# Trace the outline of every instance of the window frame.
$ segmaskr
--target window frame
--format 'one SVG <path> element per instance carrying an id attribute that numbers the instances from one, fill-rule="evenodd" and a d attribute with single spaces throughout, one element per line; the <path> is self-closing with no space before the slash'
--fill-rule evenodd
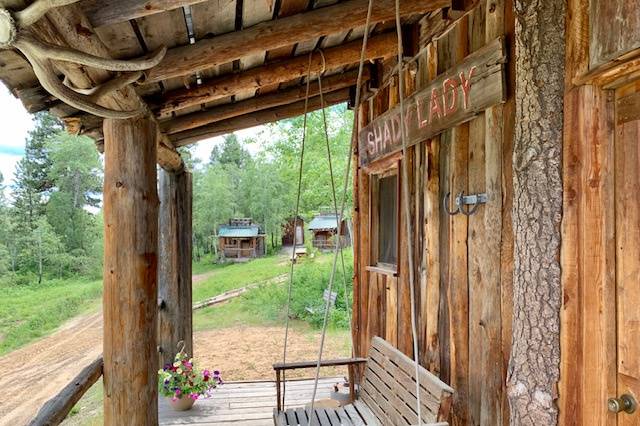
<path id="1" fill-rule="evenodd" d="M 370 263 L 367 269 L 372 272 L 376 272 L 390 275 L 397 276 L 400 257 L 400 223 L 401 183 L 400 164 L 397 162 L 390 167 L 381 172 L 370 173 L 370 181 L 369 194 L 370 198 L 369 225 L 370 237 L 369 241 L 370 259 Z M 396 212 L 396 263 L 379 262 L 379 219 L 380 215 L 379 208 L 379 188 L 380 180 L 392 176 L 396 176 L 396 204 L 395 208 Z"/>

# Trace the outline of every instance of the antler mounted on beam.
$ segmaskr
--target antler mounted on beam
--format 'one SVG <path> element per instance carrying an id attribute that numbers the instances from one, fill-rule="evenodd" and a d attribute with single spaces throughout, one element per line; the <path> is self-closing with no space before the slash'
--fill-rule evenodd
<path id="1" fill-rule="evenodd" d="M 149 56 L 127 61 L 103 58 L 72 49 L 43 42 L 31 35 L 26 28 L 33 24 L 51 9 L 77 2 L 79 0 L 37 0 L 21 11 L 13 12 L 0 7 L 0 48 L 4 49 L 15 48 L 21 51 L 33 67 L 36 76 L 45 90 L 62 101 L 80 110 L 105 118 L 123 119 L 130 118 L 143 113 L 141 109 L 125 111 L 120 111 L 104 107 L 97 103 L 99 98 L 110 92 L 117 90 L 140 79 L 142 72 L 156 66 L 166 55 L 166 48 L 162 47 Z M 105 70 L 125 73 L 114 78 L 92 89 L 82 90 L 63 84 L 56 75 L 52 61 L 65 61 Z"/>

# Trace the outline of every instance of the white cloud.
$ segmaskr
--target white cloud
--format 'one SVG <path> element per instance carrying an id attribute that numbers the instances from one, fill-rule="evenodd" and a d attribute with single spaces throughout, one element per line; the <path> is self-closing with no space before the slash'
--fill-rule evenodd
<path id="1" fill-rule="evenodd" d="M 2 130 L 2 135 L 0 138 L 0 171 L 4 177 L 6 185 L 12 182 L 15 169 L 15 165 L 23 156 L 25 141 L 29 130 L 33 129 L 34 125 L 32 117 L 24 108 L 20 101 L 11 94 L 5 86 L 0 84 L 0 127 Z"/>
<path id="2" fill-rule="evenodd" d="M 0 128 L 3 129 L 0 138 L 0 171 L 4 177 L 5 184 L 9 185 L 13 179 L 16 164 L 23 156 L 26 138 L 29 131 L 33 129 L 34 125 L 32 117 L 24 108 L 20 101 L 12 95 L 4 85 L 0 84 Z M 257 142 L 245 144 L 251 154 L 255 154 L 261 150 L 259 140 L 269 136 L 268 126 L 261 125 L 256 127 L 240 130 L 235 132 L 242 141 L 253 139 Z M 193 149 L 193 155 L 206 163 L 214 146 L 222 142 L 222 137 L 220 136 L 198 142 Z"/>
<path id="3" fill-rule="evenodd" d="M 249 139 L 253 139 L 257 142 L 251 143 L 247 143 L 245 146 L 250 153 L 254 155 L 262 149 L 259 143 L 260 137 L 263 132 L 266 134 L 268 130 L 267 126 L 262 125 L 251 128 L 241 130 L 234 132 L 241 141 L 246 141 Z M 213 138 L 203 140 L 195 144 L 195 145 L 192 149 L 193 156 L 199 159 L 203 162 L 208 162 L 213 147 L 223 142 L 223 136 L 218 136 Z"/>

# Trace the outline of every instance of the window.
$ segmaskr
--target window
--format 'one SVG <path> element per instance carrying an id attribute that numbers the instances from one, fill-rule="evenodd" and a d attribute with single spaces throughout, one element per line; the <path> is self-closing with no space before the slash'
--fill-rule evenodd
<path id="1" fill-rule="evenodd" d="M 394 269 L 397 264 L 398 248 L 398 176 L 395 168 L 394 171 L 383 175 L 375 176 L 373 180 L 372 207 L 372 242 L 374 266 L 385 267 Z"/>

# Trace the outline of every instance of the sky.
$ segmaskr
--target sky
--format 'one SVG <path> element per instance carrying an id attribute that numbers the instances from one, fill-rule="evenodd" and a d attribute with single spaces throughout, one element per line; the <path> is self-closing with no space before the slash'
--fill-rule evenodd
<path id="1" fill-rule="evenodd" d="M 24 154 L 25 140 L 29 131 L 33 129 L 34 124 L 30 114 L 24 108 L 21 102 L 11 94 L 5 86 L 0 83 L 0 130 L 0 171 L 4 178 L 4 183 L 7 187 L 7 191 L 10 192 L 10 186 L 12 182 L 16 165 Z M 205 162 L 208 161 L 210 153 L 214 146 L 222 141 L 222 136 L 198 142 L 193 151 L 193 156 Z M 249 138 L 255 138 L 265 129 L 264 125 L 249 129 L 241 130 L 236 133 L 241 140 Z M 247 148 L 253 155 L 259 150 L 258 144 L 248 144 Z"/>

